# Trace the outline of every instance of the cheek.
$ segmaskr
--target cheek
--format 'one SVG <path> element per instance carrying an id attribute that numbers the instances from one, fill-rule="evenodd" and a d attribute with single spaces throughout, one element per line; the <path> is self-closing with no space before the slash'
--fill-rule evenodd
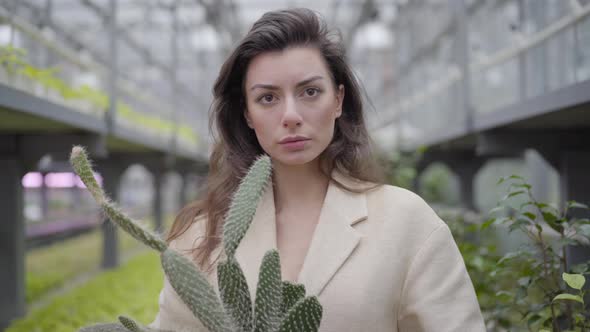
<path id="1" fill-rule="evenodd" d="M 278 123 L 275 115 L 271 112 L 260 112 L 260 110 L 252 110 L 250 113 L 250 118 L 253 130 L 254 130 L 258 140 L 260 144 L 263 148 L 270 146 L 275 138 L 274 136 L 275 134 L 277 123 Z"/>
<path id="2" fill-rule="evenodd" d="M 336 107 L 332 102 L 327 102 L 320 107 L 321 112 L 314 112 L 313 116 L 314 118 L 312 123 L 316 123 L 324 129 L 328 126 L 333 127 L 335 119 L 335 111 Z"/>

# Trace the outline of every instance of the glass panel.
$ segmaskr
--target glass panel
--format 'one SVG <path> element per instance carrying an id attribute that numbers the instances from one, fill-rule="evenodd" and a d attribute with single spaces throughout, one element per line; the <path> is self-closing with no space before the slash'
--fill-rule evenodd
<path id="1" fill-rule="evenodd" d="M 578 23 L 576 28 L 577 36 L 577 46 L 579 51 L 576 63 L 576 71 L 577 81 L 582 81 L 590 79 L 590 15 L 582 21 Z"/>
<path id="2" fill-rule="evenodd" d="M 519 92 L 518 65 L 518 59 L 516 58 L 474 74 L 472 77 L 472 103 L 476 111 L 482 113 L 489 112 L 505 106 L 514 103 L 518 100 Z"/>
<path id="3" fill-rule="evenodd" d="M 546 50 L 543 43 L 538 46 L 527 50 L 525 54 L 526 68 L 526 97 L 531 98 L 543 94 L 546 90 L 547 79 Z"/>
<path id="4" fill-rule="evenodd" d="M 572 28 L 568 28 L 560 33 L 551 37 L 546 43 L 547 48 L 548 62 L 547 68 L 548 74 L 548 87 L 550 91 L 575 83 L 575 55 L 574 36 Z"/>
<path id="5" fill-rule="evenodd" d="M 561 18 L 569 14 L 571 10 L 571 7 L 569 1 L 559 0 L 525 0 L 523 5 L 525 21 L 524 28 L 524 32 L 528 34 L 532 34 L 542 30 L 551 24 L 557 21 Z"/>

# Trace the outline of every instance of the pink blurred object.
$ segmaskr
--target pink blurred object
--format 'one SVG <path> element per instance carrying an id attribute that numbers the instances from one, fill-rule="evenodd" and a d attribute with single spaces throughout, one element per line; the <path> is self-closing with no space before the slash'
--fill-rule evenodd
<path id="1" fill-rule="evenodd" d="M 52 188 L 70 188 L 75 187 L 82 188 L 86 188 L 85 186 L 78 176 L 73 173 L 65 172 L 59 172 L 55 173 L 47 173 L 45 179 L 45 183 L 47 187 Z M 42 174 L 38 172 L 28 172 L 22 179 L 22 183 L 23 187 L 28 188 L 37 188 L 41 187 L 43 180 Z M 102 186 L 102 177 L 98 174 L 94 173 L 98 183 Z"/>

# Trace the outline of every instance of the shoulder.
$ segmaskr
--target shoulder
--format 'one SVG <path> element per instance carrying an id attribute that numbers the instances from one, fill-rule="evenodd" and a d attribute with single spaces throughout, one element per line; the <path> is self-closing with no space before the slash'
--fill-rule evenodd
<path id="1" fill-rule="evenodd" d="M 426 236 L 439 227 L 446 225 L 425 200 L 412 191 L 400 187 L 384 184 L 367 192 L 367 204 L 369 215 L 369 219 L 379 219 L 386 226 L 392 227 L 398 230 L 406 230 L 417 236 Z"/>
<path id="2" fill-rule="evenodd" d="M 169 248 L 177 251 L 183 255 L 191 258 L 193 250 L 204 240 L 207 218 L 201 215 L 196 217 L 183 233 L 180 234 L 169 243 Z"/>

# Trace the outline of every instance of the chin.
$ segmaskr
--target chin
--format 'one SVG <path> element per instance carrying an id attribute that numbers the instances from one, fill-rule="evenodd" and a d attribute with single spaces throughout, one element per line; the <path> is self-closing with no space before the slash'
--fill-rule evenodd
<path id="1" fill-rule="evenodd" d="M 304 153 L 291 153 L 291 155 L 286 154 L 282 153 L 271 157 L 274 161 L 287 166 L 299 166 L 307 164 L 315 160 L 318 157 L 314 154 Z"/>

